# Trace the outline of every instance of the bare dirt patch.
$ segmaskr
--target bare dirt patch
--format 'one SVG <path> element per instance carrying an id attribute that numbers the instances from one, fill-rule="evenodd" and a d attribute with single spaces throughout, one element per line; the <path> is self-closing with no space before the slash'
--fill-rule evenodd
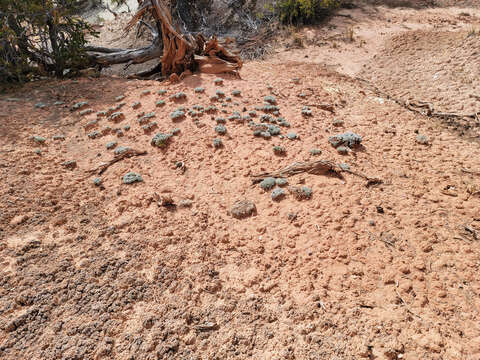
<path id="1" fill-rule="evenodd" d="M 480 355 L 478 256 L 480 252 L 480 152 L 477 140 L 460 135 L 440 122 L 410 111 L 377 93 L 361 81 L 314 62 L 312 54 L 305 50 L 296 61 L 259 61 L 246 63 L 239 80 L 225 75 L 222 85 L 214 85 L 215 76 L 194 75 L 177 84 L 107 78 L 38 82 L 0 98 L 2 136 L 0 142 L 0 358 L 4 359 L 162 358 L 183 359 L 477 359 Z M 288 192 L 280 201 L 272 201 L 271 192 L 252 182 L 254 175 L 278 170 L 294 163 L 323 159 L 382 180 L 374 185 L 357 176 L 303 173 L 288 177 L 288 186 L 311 188 L 312 196 L 300 199 Z M 280 114 L 291 127 L 279 126 L 282 136 L 257 137 L 245 116 L 256 110 L 251 120 L 260 125 L 265 96 L 273 96 Z M 386 67 L 390 57 L 410 57 L 404 44 L 420 34 L 419 56 L 429 57 L 428 32 L 411 32 L 390 40 L 400 48 L 383 52 L 373 60 Z M 427 94 L 427 89 L 400 81 L 405 71 L 388 73 L 373 62 L 370 73 L 377 86 L 394 91 L 393 83 L 410 94 Z M 349 131 L 362 136 L 361 144 L 342 155 L 328 142 L 331 136 Z M 114 151 L 122 147 L 148 152 L 143 156 L 127 157 L 109 167 L 101 176 L 89 171 L 115 158 Z M 237 200 L 253 200 L 257 212 L 243 219 L 235 219 L 230 211 Z M 151 146 L 155 133 L 171 134 L 166 147 Z M 123 102 L 118 120 L 97 114 Z M 123 176 L 130 171 L 140 174 L 142 181 L 124 185 Z M 441 31 L 438 44 L 454 42 L 462 32 L 447 36 Z M 173 121 L 170 114 L 184 106 L 186 115 Z M 464 100 L 468 90 L 460 86 L 457 99 Z M 215 131 L 218 122 L 227 128 L 224 136 Z M 219 90 L 226 95 L 219 100 L 210 100 Z M 181 92 L 187 96 L 174 101 L 170 96 Z M 81 109 L 71 111 L 73 104 L 87 102 Z M 215 147 L 212 140 L 221 138 L 223 147 Z M 285 148 L 282 154 L 274 153 L 274 145 Z M 205 110 L 212 104 L 218 109 L 211 114 Z M 74 159 L 75 168 L 61 165 Z M 90 108 L 94 113 L 80 115 L 80 111 Z M 313 112 L 302 115 L 305 106 Z M 118 143 L 107 151 L 107 143 Z M 156 127 L 142 127 L 156 121 Z"/>

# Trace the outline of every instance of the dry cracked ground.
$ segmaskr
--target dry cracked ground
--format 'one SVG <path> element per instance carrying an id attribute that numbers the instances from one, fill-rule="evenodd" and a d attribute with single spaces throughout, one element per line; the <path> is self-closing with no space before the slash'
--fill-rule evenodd
<path id="1" fill-rule="evenodd" d="M 478 121 L 447 121 L 410 111 L 376 92 L 375 87 L 398 98 L 429 101 L 439 110 L 469 113 L 480 110 L 480 35 L 470 28 L 479 24 L 479 9 L 403 9 L 375 8 L 381 43 L 375 45 L 367 30 L 376 24 L 357 21 L 354 42 L 338 40 L 343 31 L 340 27 L 334 41 L 277 53 L 271 60 L 247 62 L 239 79 L 224 75 L 221 86 L 212 75 L 194 75 L 177 84 L 106 77 L 34 82 L 0 97 L 0 359 L 468 359 L 480 359 L 480 154 Z M 254 174 L 277 170 L 297 161 L 327 160 L 383 181 L 378 185 L 346 172 L 342 178 L 325 174 L 301 173 L 288 178 L 289 186 L 312 188 L 310 199 L 298 199 L 285 187 L 285 196 L 273 202 L 271 192 L 251 182 Z M 250 122 L 261 123 L 265 96 L 273 96 L 282 118 L 281 135 L 256 137 Z M 329 137 L 349 131 L 362 136 L 361 145 L 341 153 L 329 143 Z M 238 199 L 254 202 L 257 214 L 239 220 L 231 215 L 232 206 Z M 147 154 L 122 158 L 99 175 L 99 166 L 119 157 L 123 146 Z M 150 145 L 156 133 L 167 133 L 179 128 L 163 148 Z M 139 174 L 143 181 L 125 185 L 123 178 L 129 171 Z M 118 117 L 96 115 L 122 103 Z M 216 134 L 217 118 L 225 118 L 226 134 Z M 347 64 L 343 69 L 322 59 L 338 52 L 335 61 Z M 185 116 L 172 121 L 171 112 L 184 106 Z M 348 28 L 351 18 L 334 18 Z M 352 20 L 362 18 L 358 10 L 352 9 Z M 285 154 L 274 153 L 274 146 L 284 147 Z M 213 139 L 222 139 L 223 147 L 214 147 Z M 301 113 L 305 106 L 312 111 L 311 117 Z M 181 91 L 187 98 L 169 99 Z M 88 102 L 77 110 L 71 108 L 78 102 Z M 219 90 L 226 95 L 211 99 Z"/>

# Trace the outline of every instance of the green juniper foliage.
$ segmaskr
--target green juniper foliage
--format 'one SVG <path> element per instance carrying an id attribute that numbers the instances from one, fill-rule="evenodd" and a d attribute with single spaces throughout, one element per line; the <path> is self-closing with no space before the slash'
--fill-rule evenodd
<path id="1" fill-rule="evenodd" d="M 97 34 L 89 24 L 75 16 L 78 0 L 0 0 L 0 82 L 17 81 L 27 81 L 34 73 L 61 76 L 67 73 L 86 67 L 90 62 L 85 51 L 88 36 L 96 36 Z"/>
<path id="2" fill-rule="evenodd" d="M 316 22 L 328 15 L 330 11 L 338 7 L 341 1 L 337 0 L 280 0 L 277 4 L 277 8 L 276 8 L 279 17 L 282 22 L 288 24 L 311 24 Z"/>

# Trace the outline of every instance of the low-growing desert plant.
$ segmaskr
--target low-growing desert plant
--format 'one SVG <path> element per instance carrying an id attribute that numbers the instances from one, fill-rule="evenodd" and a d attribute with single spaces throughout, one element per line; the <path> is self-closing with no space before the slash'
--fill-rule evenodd
<path id="1" fill-rule="evenodd" d="M 90 62 L 85 49 L 88 37 L 97 35 L 96 31 L 85 21 L 75 15 L 77 8 L 77 0 L 46 1 L 36 0 L 22 0 L 8 1 L 0 1 L 0 82 L 11 81 L 25 81 L 31 78 L 30 74 L 52 74 L 61 77 L 88 66 Z"/>
<path id="2" fill-rule="evenodd" d="M 281 0 L 277 2 L 276 10 L 281 21 L 287 24 L 311 24 L 319 21 L 328 15 L 333 9 L 337 8 L 340 4 L 340 0 Z"/>

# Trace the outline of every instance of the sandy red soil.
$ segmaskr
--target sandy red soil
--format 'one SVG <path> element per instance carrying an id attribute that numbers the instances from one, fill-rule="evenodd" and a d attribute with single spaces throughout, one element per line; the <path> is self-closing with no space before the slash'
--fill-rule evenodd
<path id="1" fill-rule="evenodd" d="M 0 97 L 0 200 L 0 359 L 480 359 L 480 155 L 478 122 L 449 122 L 414 113 L 379 95 L 358 76 L 393 96 L 430 101 L 441 111 L 480 111 L 479 87 L 478 58 L 471 56 L 480 43 L 480 34 L 469 36 L 467 23 L 447 34 L 440 20 L 437 31 L 429 26 L 435 10 L 453 22 L 464 9 L 431 9 L 423 11 L 381 8 L 387 18 L 395 13 L 419 25 L 413 30 L 392 30 L 380 44 L 367 44 L 360 50 L 346 41 L 329 48 L 318 45 L 317 52 L 344 51 L 346 66 L 338 68 L 313 56 L 308 48 L 280 52 L 270 60 L 247 62 L 239 79 L 226 75 L 222 86 L 214 85 L 215 75 L 194 75 L 177 84 L 106 77 L 32 83 Z M 345 173 L 344 178 L 304 173 L 288 178 L 290 185 L 312 187 L 312 199 L 300 201 L 289 194 L 279 202 L 271 201 L 271 193 L 252 183 L 252 175 L 278 169 L 296 162 L 321 159 L 348 164 L 354 171 L 382 179 L 383 184 L 368 187 L 365 179 Z M 226 117 L 237 111 L 244 115 L 271 94 L 276 97 L 281 114 L 292 126 L 281 133 L 297 132 L 299 140 L 255 138 L 247 124 L 226 120 L 227 135 L 219 136 L 214 130 L 216 117 Z M 223 104 L 215 102 L 219 112 L 173 122 L 169 114 L 180 106 L 211 105 L 210 96 L 220 89 L 228 96 L 237 88 L 243 95 Z M 105 144 L 113 141 L 148 154 L 120 160 L 99 176 L 88 172 L 115 157 Z M 362 135 L 362 146 L 342 156 L 328 143 L 329 136 L 347 131 Z M 86 131 L 85 127 L 101 111 L 116 105 L 118 95 L 125 95 L 122 122 L 114 123 L 103 117 Z M 229 213 L 236 200 L 254 201 L 258 214 L 240 221 Z M 149 145 L 154 134 L 180 128 L 165 150 Z M 147 134 L 137 121 L 137 113 L 154 111 L 158 128 Z M 78 101 L 87 101 L 95 113 L 83 116 L 69 108 Z M 143 182 L 127 185 L 121 179 L 129 170 L 141 174 Z M 188 97 L 179 103 L 168 98 L 182 90 Z M 273 154 L 275 144 L 287 148 L 284 157 Z M 302 106 L 311 106 L 313 117 L 301 116 Z M 212 145 L 213 138 L 222 138 L 224 147 L 216 150 Z M 161 199 L 171 198 L 177 206 L 161 207 Z M 94 140 L 86 136 L 95 130 L 106 133 Z M 417 135 L 428 136 L 428 145 L 418 144 Z M 43 136 L 47 142 L 38 145 L 31 136 Z M 118 138 L 115 128 L 132 127 Z M 70 169 L 61 164 L 74 159 L 77 167 Z M 318 104 L 331 104 L 334 111 L 322 110 Z M 92 184 L 95 177 L 102 178 L 102 188 Z M 205 87 L 205 94 L 195 94 L 195 87 Z M 166 101 L 164 108 L 154 105 L 160 98 Z M 184 200 L 191 200 L 192 207 L 180 207 Z M 320 155 L 309 154 L 313 148 L 322 150 Z M 141 108 L 132 109 L 133 102 L 141 101 Z M 52 140 L 55 135 L 65 135 L 65 140 Z M 40 110 L 34 106 L 41 102 L 48 106 Z M 334 126 L 334 120 L 344 120 L 342 126 Z M 464 77 L 455 76 L 458 65 Z M 361 34 L 367 25 L 358 25 Z"/>

